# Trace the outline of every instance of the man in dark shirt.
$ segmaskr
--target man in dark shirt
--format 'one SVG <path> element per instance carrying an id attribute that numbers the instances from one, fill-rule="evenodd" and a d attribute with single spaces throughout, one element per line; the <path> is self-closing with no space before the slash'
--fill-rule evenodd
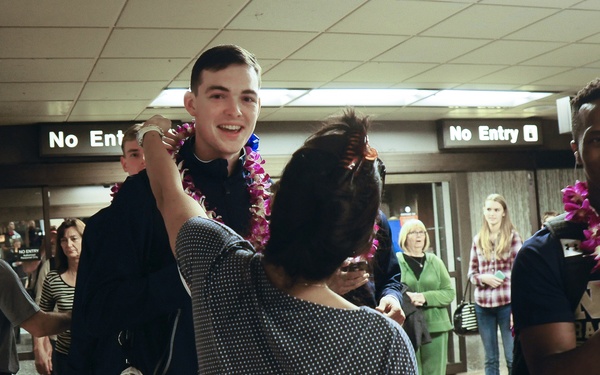
<path id="1" fill-rule="evenodd" d="M 512 374 L 600 374 L 600 368 L 597 362 L 597 354 L 600 349 L 600 335 L 598 328 L 600 321 L 599 284 L 600 274 L 592 269 L 599 266 L 595 253 L 600 234 L 597 230 L 600 208 L 600 79 L 596 79 L 583 88 L 571 102 L 573 112 L 571 145 L 577 164 L 582 165 L 585 172 L 587 183 L 580 182 L 564 190 L 565 214 L 558 216 L 524 243 L 515 260 L 512 272 L 512 307 L 515 329 L 515 352 Z"/>
<path id="2" fill-rule="evenodd" d="M 171 252 L 164 223 L 154 201 L 146 172 L 142 171 L 137 175 L 129 177 L 118 190 L 111 205 L 91 218 L 86 228 L 74 304 L 74 336 L 80 321 L 87 334 L 100 340 L 112 340 L 118 334 L 129 364 L 146 374 L 197 374 L 197 363 L 190 297 L 182 284 L 175 260 Z M 253 55 L 238 46 L 227 45 L 210 48 L 198 58 L 192 70 L 191 91 L 185 95 L 184 104 L 188 113 L 195 117 L 195 129 L 180 149 L 177 158 L 181 165 L 184 187 L 208 210 L 214 212 L 214 218 L 223 222 L 251 241 L 260 233 L 251 223 L 258 222 L 255 211 L 250 211 L 252 198 L 257 194 L 249 192 L 250 174 L 245 167 L 247 150 L 244 146 L 254 131 L 260 108 L 259 94 L 261 69 Z M 113 374 L 125 367 L 121 358 L 111 361 L 112 352 L 93 356 L 99 364 L 83 370 L 86 354 L 70 355 L 70 361 L 75 373 Z M 147 122 L 170 121 L 156 115 Z M 108 370 L 97 370 L 108 362 L 113 366 Z M 87 349 L 87 358 L 101 347 Z M 84 257 L 89 247 L 88 262 Z M 143 133 L 137 139 L 143 142 Z"/>

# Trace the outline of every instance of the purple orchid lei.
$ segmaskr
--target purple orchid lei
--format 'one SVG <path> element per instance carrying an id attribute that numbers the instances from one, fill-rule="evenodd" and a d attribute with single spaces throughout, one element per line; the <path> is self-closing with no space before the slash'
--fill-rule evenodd
<path id="1" fill-rule="evenodd" d="M 593 268 L 592 273 L 600 268 L 600 217 L 596 211 L 591 205 L 588 198 L 588 186 L 586 182 L 576 181 L 575 186 L 568 186 L 562 190 L 563 196 L 564 209 L 567 213 L 565 220 L 580 223 L 588 223 L 588 228 L 583 232 L 586 239 L 580 243 L 580 249 L 591 255 L 595 255 L 595 259 L 597 263 Z"/>
<path id="2" fill-rule="evenodd" d="M 271 194 L 268 189 L 271 186 L 270 177 L 263 168 L 264 161 L 258 152 L 258 138 L 253 134 L 245 146 L 246 156 L 243 167 L 246 172 L 247 187 L 250 197 L 251 227 L 249 235 L 245 239 L 252 244 L 257 252 L 261 252 L 264 248 L 269 238 L 269 223 L 267 217 L 270 216 L 270 200 Z M 185 193 L 192 197 L 205 210 L 208 217 L 213 220 L 222 222 L 222 218 L 213 210 L 208 210 L 206 206 L 206 197 L 195 185 L 188 169 L 184 167 L 184 160 L 178 156 L 178 151 L 187 138 L 195 134 L 195 123 L 186 123 L 174 129 L 175 133 L 179 135 L 185 135 L 180 140 L 176 151 L 169 151 L 171 155 L 176 161 L 182 183 Z M 118 183 L 111 188 L 111 196 L 114 197 L 122 184 Z"/>

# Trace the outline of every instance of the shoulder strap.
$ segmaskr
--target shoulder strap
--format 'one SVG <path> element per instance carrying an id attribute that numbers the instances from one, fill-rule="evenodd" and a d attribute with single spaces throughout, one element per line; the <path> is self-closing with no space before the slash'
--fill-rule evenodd
<path id="1" fill-rule="evenodd" d="M 466 301 L 470 304 L 472 300 L 471 295 L 471 285 L 472 285 L 471 281 L 469 277 L 467 277 L 467 284 L 466 284 L 462 299 L 460 302 L 461 304 L 465 302 Z M 468 301 L 467 299 L 468 297 Z"/>

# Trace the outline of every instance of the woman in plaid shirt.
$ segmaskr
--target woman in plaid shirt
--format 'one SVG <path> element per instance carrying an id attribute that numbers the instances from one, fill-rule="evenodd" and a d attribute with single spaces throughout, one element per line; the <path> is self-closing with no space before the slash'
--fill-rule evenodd
<path id="1" fill-rule="evenodd" d="M 510 295 L 511 283 L 511 270 L 516 254 L 523 244 L 510 219 L 505 198 L 498 194 L 491 194 L 486 198 L 483 210 L 484 221 L 478 234 L 474 237 L 471 251 L 469 276 L 475 288 L 476 311 L 479 325 L 479 329 L 485 352 L 485 375 L 499 375 L 499 354 L 497 332 L 499 326 L 501 332 L 505 358 L 509 373 L 512 366 L 513 340 L 511 330 L 511 299 Z"/>

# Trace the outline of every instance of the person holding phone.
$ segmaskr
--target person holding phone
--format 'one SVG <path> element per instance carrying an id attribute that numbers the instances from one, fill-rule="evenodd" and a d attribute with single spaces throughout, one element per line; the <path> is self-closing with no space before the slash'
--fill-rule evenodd
<path id="1" fill-rule="evenodd" d="M 517 253 L 522 245 L 522 239 L 511 222 L 505 198 L 499 194 L 491 194 L 485 200 L 483 210 L 483 222 L 479 233 L 474 237 L 470 257 L 470 268 L 468 276 L 475 287 L 476 312 L 479 325 L 479 330 L 485 353 L 485 375 L 500 375 L 498 340 L 497 333 L 499 327 L 501 333 L 505 359 L 510 374 L 512 366 L 513 342 L 511 327 L 511 270 Z"/>

